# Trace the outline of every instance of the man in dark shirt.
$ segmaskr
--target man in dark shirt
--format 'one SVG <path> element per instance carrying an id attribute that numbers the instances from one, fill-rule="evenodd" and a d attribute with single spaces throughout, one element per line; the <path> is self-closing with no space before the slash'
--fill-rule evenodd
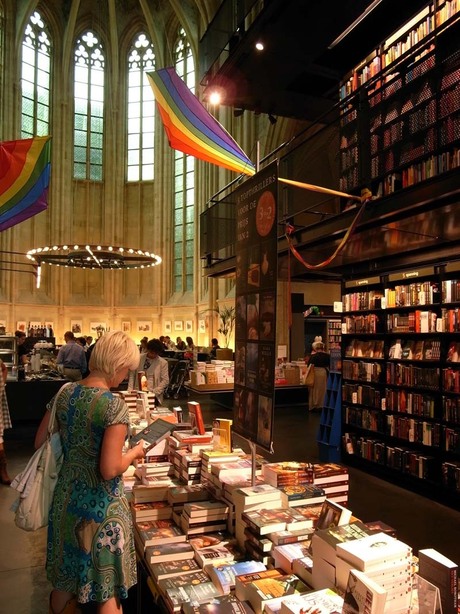
<path id="1" fill-rule="evenodd" d="M 75 342 L 74 332 L 68 331 L 64 335 L 66 345 L 62 346 L 59 351 L 57 357 L 57 364 L 62 373 L 71 381 L 77 381 L 81 380 L 83 375 L 86 371 L 87 365 L 85 353 L 83 347 Z"/>

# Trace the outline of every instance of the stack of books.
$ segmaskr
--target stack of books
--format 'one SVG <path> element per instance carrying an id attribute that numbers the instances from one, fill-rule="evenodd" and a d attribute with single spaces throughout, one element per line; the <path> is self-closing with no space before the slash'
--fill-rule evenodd
<path id="1" fill-rule="evenodd" d="M 267 484 L 262 484 L 258 485 L 240 488 L 236 488 L 232 493 L 234 507 L 235 521 L 235 534 L 238 544 L 242 548 L 248 546 L 248 550 L 252 556 L 258 560 L 263 560 L 255 556 L 259 554 L 261 558 L 267 555 L 263 551 L 253 552 L 254 546 L 245 543 L 247 539 L 245 531 L 248 525 L 243 521 L 242 516 L 245 512 L 266 509 L 274 509 L 282 507 L 281 498 L 281 493 L 277 488 Z M 255 535 L 257 539 L 260 537 L 256 530 Z"/>
<path id="2" fill-rule="evenodd" d="M 336 549 L 336 586 L 340 589 L 346 590 L 349 583 L 351 570 L 357 570 L 364 573 L 367 577 L 386 591 L 386 611 L 393 612 L 410 607 L 413 580 L 412 551 L 409 546 L 385 533 L 381 532 L 359 539 L 337 544 Z M 315 561 L 312 569 L 315 570 Z"/>
<path id="3" fill-rule="evenodd" d="M 161 520 L 145 521 L 141 520 L 134 522 L 134 534 L 135 542 L 139 552 L 144 552 L 148 546 L 156 546 L 162 544 L 166 544 L 177 543 L 186 541 L 186 535 L 170 518 Z"/>
<path id="4" fill-rule="evenodd" d="M 311 553 L 313 561 L 312 586 L 317 590 L 336 585 L 337 545 L 366 537 L 373 533 L 362 522 L 357 521 L 352 523 L 339 526 L 334 526 L 316 530 L 312 537 L 311 544 Z"/>
<path id="5" fill-rule="evenodd" d="M 168 502 L 172 507 L 172 517 L 176 524 L 180 525 L 180 520 L 185 503 L 189 502 L 210 500 L 210 493 L 204 485 L 200 484 L 195 485 L 177 485 L 169 488 L 167 495 Z"/>
<path id="6" fill-rule="evenodd" d="M 288 596 L 305 594 L 311 590 L 307 585 L 294 574 L 285 574 L 282 570 L 274 568 L 274 569 L 247 574 L 238 575 L 235 579 L 235 593 L 238 598 L 243 601 L 249 601 L 256 614 L 262 614 L 262 612 L 275 612 L 279 610 L 280 605 Z"/>
<path id="7" fill-rule="evenodd" d="M 246 561 L 235 561 L 221 564 L 215 563 L 207 566 L 206 570 L 212 580 L 218 589 L 222 594 L 229 594 L 235 587 L 235 577 L 244 574 L 250 574 L 261 571 L 266 570 L 266 567 L 263 563 L 251 560 Z"/>
<path id="8" fill-rule="evenodd" d="M 164 579 L 158 582 L 158 588 L 169 613 L 180 612 L 185 603 L 199 604 L 211 602 L 213 598 L 220 596 L 219 592 L 205 571 L 200 570 L 186 574 Z"/>
<path id="9" fill-rule="evenodd" d="M 223 501 L 210 500 L 205 501 L 199 501 L 192 503 L 185 503 L 183 509 L 180 520 L 182 530 L 189 536 L 195 534 L 226 530 L 228 526 L 229 507 Z"/>
<path id="10" fill-rule="evenodd" d="M 212 441 L 212 431 L 207 431 L 203 434 L 198 434 L 190 430 L 176 430 L 168 437 L 170 456 L 176 451 L 174 450 L 185 448 L 190 452 L 197 453 L 204 449 L 212 450 L 213 446 Z"/>
<path id="11" fill-rule="evenodd" d="M 146 521 L 164 519 L 170 519 L 172 516 L 172 506 L 165 501 L 137 502 L 131 501 L 130 504 L 134 521 Z"/>
<path id="12" fill-rule="evenodd" d="M 313 483 L 314 475 L 312 463 L 286 461 L 277 463 L 267 463 L 262 466 L 262 476 L 267 483 L 276 487 L 289 486 Z"/>
<path id="13" fill-rule="evenodd" d="M 313 467 L 314 473 L 313 484 L 323 489 L 327 499 L 331 500 L 346 506 L 348 502 L 349 479 L 348 468 L 337 463 L 315 463 Z"/>
<path id="14" fill-rule="evenodd" d="M 201 468 L 202 482 L 206 483 L 211 481 L 211 473 L 212 465 L 216 463 L 235 462 L 246 456 L 242 449 L 236 449 L 231 452 L 217 451 L 210 449 L 201 451 L 202 464 Z"/>
<path id="15" fill-rule="evenodd" d="M 282 494 L 282 502 L 284 507 L 292 507 L 316 505 L 322 504 L 326 498 L 326 492 L 322 487 L 314 484 L 301 484 L 297 485 L 292 485 L 280 486 L 278 487 Z"/>
<path id="16" fill-rule="evenodd" d="M 197 453 L 192 453 L 185 449 L 177 449 L 172 455 L 172 460 L 174 468 L 174 474 L 182 483 L 190 485 L 191 484 L 197 484 L 201 483 L 201 456 Z"/>
<path id="17" fill-rule="evenodd" d="M 288 596 L 283 602 L 279 610 L 280 614 L 298 614 L 301 612 L 319 614 L 325 614 L 342 612 L 344 601 L 332 588 L 320 590 L 301 595 Z"/>

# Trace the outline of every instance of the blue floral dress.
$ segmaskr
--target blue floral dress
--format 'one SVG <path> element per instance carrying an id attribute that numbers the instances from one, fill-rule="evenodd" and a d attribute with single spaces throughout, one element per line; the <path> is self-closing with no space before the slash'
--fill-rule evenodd
<path id="1" fill-rule="evenodd" d="M 128 408 L 120 398 L 103 389 L 86 387 L 77 383 L 66 387 L 59 396 L 56 410 L 64 453 L 64 461 L 56 487 L 48 527 L 47 559 L 46 566 L 48 579 L 56 589 L 76 594 L 79 603 L 103 602 L 113 597 L 126 598 L 130 587 L 136 583 L 136 559 L 130 508 L 124 494 L 122 478 L 118 476 L 110 480 L 104 480 L 100 474 L 99 463 L 103 436 L 106 428 L 112 424 L 129 424 Z"/>

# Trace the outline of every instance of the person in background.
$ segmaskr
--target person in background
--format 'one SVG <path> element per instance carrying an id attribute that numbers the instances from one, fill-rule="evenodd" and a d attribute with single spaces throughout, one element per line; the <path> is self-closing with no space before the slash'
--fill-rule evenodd
<path id="1" fill-rule="evenodd" d="M 180 338 L 182 337 L 177 337 L 176 340 L 176 349 L 180 351 L 182 351 L 186 349 L 186 343 Z"/>
<path id="2" fill-rule="evenodd" d="M 28 361 L 28 353 L 27 349 L 24 344 L 26 340 L 26 334 L 18 329 L 15 333 L 19 365 L 25 365 Z"/>
<path id="3" fill-rule="evenodd" d="M 325 396 L 330 365 L 330 355 L 326 352 L 322 341 L 322 337 L 317 336 L 312 345 L 312 352 L 308 361 L 308 364 L 314 365 L 314 385 L 309 391 L 309 411 L 315 412 L 322 410 Z"/>
<path id="4" fill-rule="evenodd" d="M 195 347 L 192 337 L 188 336 L 187 338 L 186 336 L 186 346 L 184 354 L 184 358 L 189 360 L 193 360 Z"/>
<path id="5" fill-rule="evenodd" d="M 159 404 L 163 403 L 163 394 L 169 383 L 168 363 L 166 359 L 162 358 L 163 346 L 159 339 L 148 340 L 146 352 L 141 353 L 139 363 L 136 368 L 129 372 L 128 390 L 136 390 L 140 388 L 138 373 L 144 371 L 147 381 L 147 389 L 155 394 Z"/>
<path id="6" fill-rule="evenodd" d="M 168 350 L 173 350 L 175 349 L 175 345 L 173 341 L 171 339 L 169 335 L 164 336 L 164 340 Z"/>
<path id="7" fill-rule="evenodd" d="M 148 339 L 148 337 L 144 336 L 140 341 L 139 350 L 141 353 L 145 353 L 146 351 Z"/>
<path id="8" fill-rule="evenodd" d="M 212 338 L 211 341 L 211 348 L 209 353 L 210 353 L 211 358 L 216 358 L 217 354 L 217 349 L 220 349 L 220 347 L 218 343 L 218 339 L 216 338 Z"/>
<path id="9" fill-rule="evenodd" d="M 85 350 L 86 352 L 93 343 L 93 337 L 89 335 L 87 336 L 86 337 L 86 346 Z"/>
<path id="10" fill-rule="evenodd" d="M 81 380 L 87 369 L 87 362 L 84 349 L 80 344 L 76 343 L 74 333 L 67 331 L 64 335 L 64 337 L 66 344 L 60 348 L 56 360 L 58 367 L 67 378 L 72 381 L 77 381 Z"/>
<path id="11" fill-rule="evenodd" d="M 86 353 L 86 338 L 84 337 L 76 337 L 75 339 L 76 343 L 80 345 Z"/>
<path id="12" fill-rule="evenodd" d="M 0 412 L 0 483 L 4 485 L 11 485 L 11 480 L 7 471 L 7 460 L 4 448 L 4 438 L 3 440 L 4 430 L 12 427 L 8 404 L 6 394 L 5 387 L 7 379 L 8 371 L 6 366 L 2 360 L 0 360 L 0 405 L 1 403 Z"/>
<path id="13" fill-rule="evenodd" d="M 63 445 L 64 459 L 55 490 L 48 523 L 46 571 L 53 588 L 50 597 L 49 614 L 70 614 L 76 611 L 77 603 L 96 603 L 98 613 L 113 614 L 122 612 L 121 600 L 127 598 L 129 588 L 137 582 L 136 559 L 131 511 L 123 489 L 122 473 L 136 460 L 144 457 L 144 441 L 123 452 L 129 426 L 129 411 L 124 401 L 110 392 L 110 388 L 117 386 L 138 363 L 139 353 L 136 344 L 122 331 L 112 331 L 99 338 L 91 356 L 89 376 L 80 382 L 69 385 L 57 398 L 56 418 Z M 48 405 L 35 439 L 36 449 L 46 440 L 52 399 Z"/>

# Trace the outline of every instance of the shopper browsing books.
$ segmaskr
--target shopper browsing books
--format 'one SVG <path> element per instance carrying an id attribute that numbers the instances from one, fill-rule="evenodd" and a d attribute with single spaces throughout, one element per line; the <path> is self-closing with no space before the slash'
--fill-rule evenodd
<path id="1" fill-rule="evenodd" d="M 316 337 L 312 347 L 313 351 L 308 362 L 309 365 L 314 365 L 314 384 L 309 393 L 309 411 L 321 411 L 324 402 L 330 365 L 330 356 L 325 350 L 321 337 Z"/>
<path id="2" fill-rule="evenodd" d="M 141 353 L 139 362 L 136 368 L 129 373 L 128 390 L 135 390 L 140 388 L 139 373 L 143 372 L 147 380 L 147 388 L 149 392 L 153 392 L 158 400 L 160 405 L 163 401 L 163 394 L 169 383 L 168 363 L 161 355 L 163 351 L 163 344 L 157 339 L 153 339 L 148 341 L 145 352 Z"/>
<path id="3" fill-rule="evenodd" d="M 95 346 L 90 359 L 90 375 L 82 381 L 71 384 L 60 394 L 57 403 L 56 416 L 63 446 L 64 460 L 55 491 L 49 519 L 46 569 L 48 578 L 53 587 L 50 599 L 49 613 L 74 613 L 77 603 L 97 603 L 98 612 L 122 613 L 121 600 L 127 598 L 129 588 L 136 583 L 136 562 L 131 512 L 123 490 L 122 475 L 134 460 L 144 457 L 144 441 L 123 453 L 123 447 L 128 433 L 129 417 L 128 407 L 121 398 L 112 394 L 110 388 L 117 387 L 127 375 L 128 369 L 136 368 L 139 358 L 138 348 L 124 332 L 112 331 L 100 338 Z M 35 439 L 35 448 L 46 440 L 50 411 L 46 411 Z"/>

